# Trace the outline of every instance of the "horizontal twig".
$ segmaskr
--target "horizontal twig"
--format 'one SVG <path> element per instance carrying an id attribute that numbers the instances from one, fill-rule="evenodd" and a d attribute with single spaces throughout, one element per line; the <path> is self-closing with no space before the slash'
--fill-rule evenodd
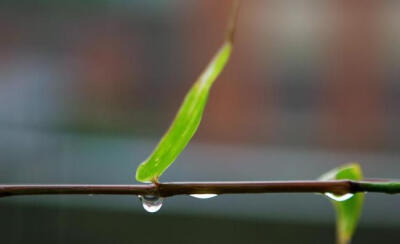
<path id="1" fill-rule="evenodd" d="M 178 182 L 151 184 L 123 185 L 0 185 L 0 197 L 23 195 L 42 195 L 65 194 L 96 194 L 119 195 L 156 195 L 166 197 L 177 195 L 202 194 L 238 194 L 261 193 L 326 193 L 328 192 L 340 195 L 348 193 L 367 192 L 376 192 L 393 194 L 400 193 L 400 182 L 355 181 L 347 180 L 325 181 L 311 180 L 309 181 L 244 181 L 222 182 Z"/>

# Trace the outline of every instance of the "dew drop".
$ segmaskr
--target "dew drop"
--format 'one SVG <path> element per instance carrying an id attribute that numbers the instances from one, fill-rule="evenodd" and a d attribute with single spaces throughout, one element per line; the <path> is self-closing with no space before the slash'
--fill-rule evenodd
<path id="1" fill-rule="evenodd" d="M 190 196 L 195 198 L 202 199 L 207 199 L 212 198 L 217 196 L 217 194 L 191 194 Z"/>
<path id="2" fill-rule="evenodd" d="M 354 194 L 350 193 L 349 193 L 342 195 L 336 195 L 332 193 L 325 193 L 326 196 L 333 200 L 341 202 L 344 201 L 348 200 L 354 196 Z"/>
<path id="3" fill-rule="evenodd" d="M 158 211 L 162 206 L 163 200 L 163 198 L 158 196 L 152 195 L 138 195 L 139 198 L 142 203 L 143 207 L 146 211 L 150 213 L 154 213 Z"/>

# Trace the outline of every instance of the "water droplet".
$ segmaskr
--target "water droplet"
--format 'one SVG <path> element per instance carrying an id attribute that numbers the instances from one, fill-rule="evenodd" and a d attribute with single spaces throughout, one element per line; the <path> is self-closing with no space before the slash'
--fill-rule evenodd
<path id="1" fill-rule="evenodd" d="M 217 196 L 217 194 L 191 194 L 190 196 L 195 198 L 202 199 L 207 199 L 212 198 Z"/>
<path id="2" fill-rule="evenodd" d="M 158 196 L 152 195 L 138 195 L 139 198 L 142 203 L 143 207 L 147 212 L 154 213 L 158 211 L 162 206 L 163 200 L 163 198 Z"/>
<path id="3" fill-rule="evenodd" d="M 332 193 L 325 193 L 326 196 L 333 200 L 341 202 L 341 201 L 345 201 L 348 200 L 354 196 L 354 194 L 350 193 L 349 193 L 342 195 L 336 195 Z"/>

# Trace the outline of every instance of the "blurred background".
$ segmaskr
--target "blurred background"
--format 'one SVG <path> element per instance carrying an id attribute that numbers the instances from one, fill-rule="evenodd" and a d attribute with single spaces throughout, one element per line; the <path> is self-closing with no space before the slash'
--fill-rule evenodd
<path id="1" fill-rule="evenodd" d="M 137 165 L 147 157 L 173 118 L 186 92 L 221 44 L 231 1 L 163 0 L 19 1 L 1 0 L 0 5 L 0 183 L 55 183 L 132 184 Z M 167 181 L 194 180 L 280 180 L 313 179 L 330 169 L 344 163 L 356 161 L 361 163 L 366 177 L 387 178 L 400 178 L 400 1 L 352 0 L 250 0 L 243 2 L 239 20 L 234 53 L 227 67 L 213 87 L 201 126 L 193 141 L 161 180 Z M 225 195 L 207 200 L 198 200 L 184 196 L 167 199 L 159 213 L 147 214 L 134 196 L 43 196 L 0 199 L 0 226 L 4 243 L 91 243 L 269 243 L 334 243 L 334 211 L 325 197 L 310 194 Z M 400 243 L 400 197 L 375 194 L 367 194 L 365 209 L 354 243 Z"/>

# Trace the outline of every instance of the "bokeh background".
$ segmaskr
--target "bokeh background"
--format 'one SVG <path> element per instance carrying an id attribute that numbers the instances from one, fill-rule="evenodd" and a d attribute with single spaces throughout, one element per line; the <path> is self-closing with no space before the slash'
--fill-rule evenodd
<path id="1" fill-rule="evenodd" d="M 0 183 L 57 183 L 132 184 L 137 166 L 151 151 L 172 120 L 186 92 L 222 42 L 230 4 L 229 0 L 161 0 L 21 1 L 1 0 L 0 5 Z M 243 0 L 237 32 L 235 49 L 230 62 L 212 90 L 202 123 L 196 136 L 180 158 L 166 173 L 161 180 L 268 180 L 313 179 L 328 170 L 344 163 L 358 161 L 363 166 L 366 177 L 400 178 L 400 1 L 352 0 Z M 128 196 L 43 196 L 0 199 L 0 232 L 4 243 L 284 243 L 334 243 L 334 210 L 323 196 L 311 194 L 225 195 L 207 200 L 198 200 L 184 196 L 167 199 L 159 213 L 147 214 L 137 198 Z M 400 243 L 400 196 L 367 194 L 365 209 L 354 243 Z"/>

